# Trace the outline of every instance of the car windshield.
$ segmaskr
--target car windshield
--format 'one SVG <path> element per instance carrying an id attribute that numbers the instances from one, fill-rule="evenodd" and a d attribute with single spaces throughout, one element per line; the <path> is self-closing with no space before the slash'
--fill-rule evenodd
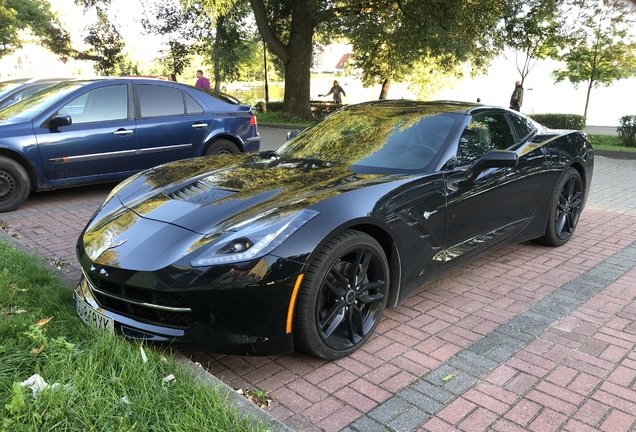
<path id="1" fill-rule="evenodd" d="M 1 98 L 12 90 L 23 85 L 22 83 L 18 82 L 0 82 L 0 98 Z"/>
<path id="2" fill-rule="evenodd" d="M 56 102 L 75 90 L 83 86 L 86 82 L 62 82 L 52 86 L 47 87 L 12 105 L 0 110 L 0 120 L 8 122 L 14 122 L 18 120 L 30 119 L 36 116 Z"/>
<path id="3" fill-rule="evenodd" d="M 375 173 L 387 173 L 418 172 L 425 168 L 434 160 L 461 117 L 458 113 L 447 112 L 444 107 L 410 106 L 405 103 L 400 105 L 379 106 L 371 104 L 346 108 L 335 113 L 319 123 L 307 129 L 281 147 L 277 152 L 280 157 L 317 160 L 326 163 L 341 163 L 350 165 L 355 172 Z"/>

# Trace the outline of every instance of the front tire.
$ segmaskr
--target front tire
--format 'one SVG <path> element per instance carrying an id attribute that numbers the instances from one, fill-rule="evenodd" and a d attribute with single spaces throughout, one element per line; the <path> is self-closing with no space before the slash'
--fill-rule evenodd
<path id="1" fill-rule="evenodd" d="M 220 139 L 213 142 L 204 152 L 204 156 L 221 155 L 238 153 L 239 151 L 238 147 L 230 141 L 225 139 Z"/>
<path id="2" fill-rule="evenodd" d="M 583 183 L 580 175 L 576 169 L 570 167 L 564 171 L 559 180 L 553 194 L 551 202 L 545 234 L 536 240 L 539 243 L 551 246 L 560 246 L 568 242 L 572 236 L 578 223 L 583 204 Z"/>
<path id="3" fill-rule="evenodd" d="M 30 193 L 31 185 L 29 176 L 24 168 L 17 162 L 7 157 L 0 156 L 0 213 L 12 211 L 16 209 L 25 202 Z"/>
<path id="4" fill-rule="evenodd" d="M 387 302 L 389 287 L 389 267 L 387 258 L 381 246 L 373 237 L 355 230 L 346 230 L 331 239 L 319 252 L 309 265 L 300 288 L 297 299 L 294 336 L 295 344 L 303 350 L 320 358 L 331 360 L 347 356 L 362 346 L 370 337 L 379 323 Z"/>

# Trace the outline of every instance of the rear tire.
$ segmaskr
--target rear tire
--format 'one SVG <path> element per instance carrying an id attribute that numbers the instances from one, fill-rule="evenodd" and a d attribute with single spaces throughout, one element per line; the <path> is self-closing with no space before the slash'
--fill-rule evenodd
<path id="1" fill-rule="evenodd" d="M 220 139 L 211 143 L 211 145 L 207 147 L 204 153 L 204 156 L 231 154 L 238 153 L 239 151 L 238 147 L 230 141 L 225 139 Z"/>
<path id="2" fill-rule="evenodd" d="M 583 203 L 583 183 L 580 175 L 576 169 L 570 167 L 563 172 L 553 192 L 546 227 L 546 231 L 544 235 L 536 240 L 536 242 L 550 246 L 560 246 L 568 242 L 572 236 L 578 223 Z"/>
<path id="3" fill-rule="evenodd" d="M 18 208 L 28 198 L 31 188 L 30 178 L 25 169 L 17 162 L 7 157 L 0 156 L 0 213 L 12 211 Z"/>
<path id="4" fill-rule="evenodd" d="M 381 246 L 373 237 L 355 230 L 346 230 L 331 239 L 319 252 L 309 265 L 300 288 L 297 300 L 294 333 L 295 344 L 301 349 L 320 358 L 331 360 L 346 356 L 358 349 L 370 338 L 380 321 L 387 302 L 389 290 L 389 265 L 385 254 Z"/>

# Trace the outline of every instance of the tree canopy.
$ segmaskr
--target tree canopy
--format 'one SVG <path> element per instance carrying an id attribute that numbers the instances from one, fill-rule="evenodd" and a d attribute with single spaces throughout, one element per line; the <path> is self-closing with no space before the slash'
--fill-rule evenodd
<path id="1" fill-rule="evenodd" d="M 20 34 L 21 31 L 28 31 L 41 40 L 42 44 L 65 60 L 74 54 L 74 50 L 71 48 L 70 35 L 61 25 L 57 17 L 51 10 L 50 2 L 44 0 L 0 0 L 0 58 L 16 49 L 22 47 L 23 41 Z"/>
<path id="2" fill-rule="evenodd" d="M 556 83 L 568 79 L 575 87 L 584 82 L 587 87 L 587 93 L 585 107 L 583 116 L 587 116 L 591 90 L 601 85 L 608 86 L 617 80 L 623 79 L 634 75 L 636 71 L 636 43 L 630 33 L 636 21 L 636 15 L 629 5 L 619 0 L 588 0 L 583 8 L 579 9 L 575 26 L 572 31 L 569 45 L 561 57 L 565 67 L 554 72 Z"/>

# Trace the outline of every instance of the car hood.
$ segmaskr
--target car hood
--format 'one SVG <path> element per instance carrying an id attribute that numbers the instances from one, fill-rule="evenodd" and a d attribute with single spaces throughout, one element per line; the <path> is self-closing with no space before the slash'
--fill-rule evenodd
<path id="1" fill-rule="evenodd" d="M 254 154 L 205 157 L 172 163 L 146 171 L 124 182 L 114 197 L 108 200 L 89 223 L 83 235 L 84 244 L 94 262 L 101 255 L 101 264 L 115 261 L 121 267 L 141 269 L 141 263 L 131 263 L 132 258 L 124 252 L 134 247 L 143 250 L 144 262 L 154 261 L 153 267 L 160 268 L 201 247 L 221 234 L 232 230 L 236 225 L 271 214 L 296 212 L 332 197 L 349 191 L 382 183 L 395 179 L 396 175 L 370 174 L 357 174 L 344 165 L 307 160 L 271 159 Z M 102 254 L 107 248 L 116 248 L 118 253 L 115 259 Z M 125 239 L 127 243 L 119 245 Z M 163 242 L 158 241 L 163 235 Z"/>

